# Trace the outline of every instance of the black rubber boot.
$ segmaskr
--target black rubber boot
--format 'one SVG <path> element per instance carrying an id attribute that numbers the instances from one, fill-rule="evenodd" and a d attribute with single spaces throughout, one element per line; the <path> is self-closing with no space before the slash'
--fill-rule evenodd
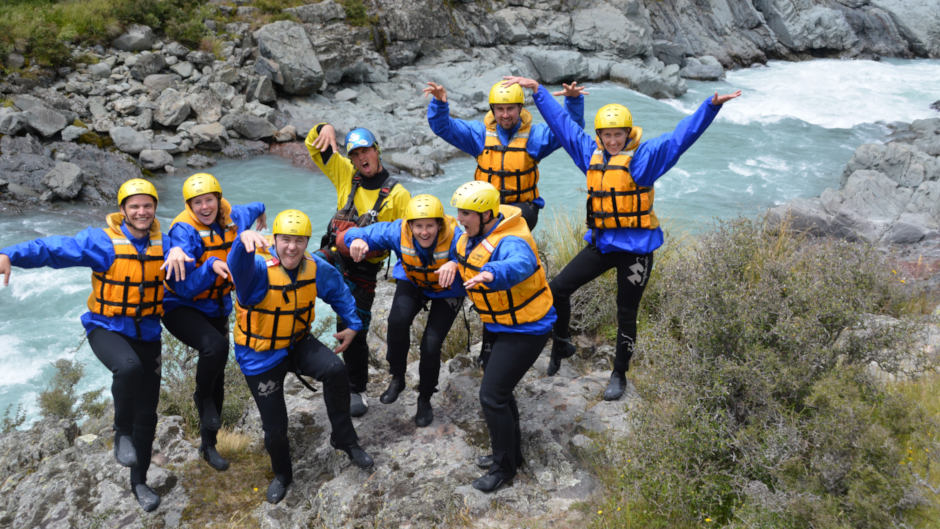
<path id="1" fill-rule="evenodd" d="M 553 334 L 553 341 L 550 359 L 546 373 L 547 376 L 554 376 L 560 368 L 562 359 L 568 358 L 575 354 L 576 349 L 570 339 L 557 336 Z"/>
<path id="2" fill-rule="evenodd" d="M 368 410 L 368 405 L 364 396 L 360 393 L 350 393 L 350 415 L 353 417 L 360 417 L 366 414 Z"/>
<path id="3" fill-rule="evenodd" d="M 219 471 L 223 471 L 229 469 L 229 462 L 219 454 L 214 446 L 202 446 L 199 450 L 201 457 L 213 468 Z"/>
<path id="4" fill-rule="evenodd" d="M 505 485 L 511 485 L 512 480 L 512 476 L 509 476 L 499 471 L 491 471 L 473 481 L 472 486 L 477 489 L 485 493 L 490 493 L 495 491 Z"/>
<path id="5" fill-rule="evenodd" d="M 425 427 L 429 425 L 433 422 L 433 411 L 430 402 L 430 398 L 419 397 L 417 400 L 417 410 L 414 418 L 415 424 L 419 427 Z"/>
<path id="6" fill-rule="evenodd" d="M 201 427 L 208 430 L 217 431 L 221 428 L 221 423 L 219 415 L 214 402 L 211 398 L 200 399 L 198 391 L 193 394 L 193 398 L 200 418 Z"/>
<path id="7" fill-rule="evenodd" d="M 390 404 L 396 401 L 400 393 L 404 390 L 406 385 L 404 377 L 393 377 L 390 382 L 388 387 L 380 397 L 380 401 L 384 404 Z"/>
<path id="8" fill-rule="evenodd" d="M 266 497 L 267 501 L 272 504 L 277 504 L 285 497 L 287 489 L 291 482 L 291 478 L 276 475 L 270 484 L 267 490 Z"/>
<path id="9" fill-rule="evenodd" d="M 353 444 L 349 446 L 339 449 L 345 452 L 353 464 L 362 469 L 369 469 L 373 467 L 374 461 L 372 457 L 367 453 L 357 444 Z"/>
<path id="10" fill-rule="evenodd" d="M 116 434 L 114 441 L 114 457 L 118 463 L 126 467 L 132 467 L 137 465 L 137 456 L 135 446 L 134 448 L 132 437 L 129 435 Z"/>
<path id="11" fill-rule="evenodd" d="M 156 509 L 161 503 L 161 497 L 151 488 L 145 484 L 137 484 L 132 486 L 132 492 L 142 509 L 147 512 L 150 512 Z"/>
<path id="12" fill-rule="evenodd" d="M 604 400 L 608 401 L 612 401 L 620 399 L 626 388 L 626 378 L 624 373 L 613 371 L 611 374 L 608 384 L 603 396 Z"/>

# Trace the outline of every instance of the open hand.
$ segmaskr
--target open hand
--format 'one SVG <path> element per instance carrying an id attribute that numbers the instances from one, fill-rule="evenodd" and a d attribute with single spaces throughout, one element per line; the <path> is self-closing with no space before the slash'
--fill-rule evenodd
<path id="1" fill-rule="evenodd" d="M 427 86 L 423 90 L 423 94 L 426 96 L 431 96 L 443 102 L 447 102 L 447 94 L 446 90 L 442 85 L 432 82 L 427 82 Z"/>
<path id="2" fill-rule="evenodd" d="M 333 152 L 338 152 L 336 140 L 336 132 L 334 127 L 330 124 L 326 124 L 321 127 L 317 137 L 312 142 L 313 146 L 321 152 L 325 152 L 328 147 L 332 148 Z"/>

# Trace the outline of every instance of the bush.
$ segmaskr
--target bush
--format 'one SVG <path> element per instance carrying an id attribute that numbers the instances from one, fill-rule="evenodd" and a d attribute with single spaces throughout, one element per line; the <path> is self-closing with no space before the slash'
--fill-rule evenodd
<path id="1" fill-rule="evenodd" d="M 908 446 L 924 448 L 937 428 L 916 403 L 873 382 L 865 368 L 872 359 L 884 363 L 886 343 L 903 352 L 907 333 L 904 327 L 872 329 L 864 340 L 839 337 L 858 325 L 863 315 L 901 306 L 902 288 L 880 256 L 871 248 L 846 242 L 803 239 L 785 230 L 770 230 L 753 221 L 728 222 L 696 242 L 657 256 L 658 275 L 650 282 L 642 307 L 648 323 L 641 328 L 637 390 L 647 400 L 632 417 L 635 434 L 618 444 L 605 446 L 600 470 L 611 493 L 594 525 L 629 527 L 698 527 L 705 525 L 736 527 L 899 527 L 916 520 L 926 503 L 925 490 L 902 460 Z"/>
<path id="2" fill-rule="evenodd" d="M 108 405 L 100 399 L 104 388 L 85 393 L 76 398 L 75 387 L 83 376 L 84 368 L 82 364 L 71 360 L 61 359 L 54 362 L 55 373 L 44 391 L 40 393 L 38 398 L 40 413 L 43 418 L 76 420 L 84 416 L 99 417 L 103 414 Z M 79 401 L 76 407 L 75 402 Z"/>

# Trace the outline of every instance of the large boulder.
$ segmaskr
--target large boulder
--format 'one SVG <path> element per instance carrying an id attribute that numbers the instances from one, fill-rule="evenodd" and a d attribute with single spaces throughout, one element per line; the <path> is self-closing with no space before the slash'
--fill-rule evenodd
<path id="1" fill-rule="evenodd" d="M 197 122 L 202 124 L 218 122 L 222 115 L 222 103 L 212 90 L 201 90 L 186 97 L 186 101 L 197 116 Z"/>
<path id="2" fill-rule="evenodd" d="M 537 72 L 539 81 L 548 84 L 556 84 L 585 78 L 587 73 L 587 63 L 579 52 L 572 50 L 557 50 L 531 47 L 527 47 L 520 50 L 521 54 L 529 59 Z"/>
<path id="3" fill-rule="evenodd" d="M 5 135 L 17 135 L 25 128 L 26 120 L 24 113 L 8 107 L 0 106 L 0 134 Z"/>
<path id="4" fill-rule="evenodd" d="M 173 163 L 173 156 L 165 150 L 155 149 L 143 149 L 139 155 L 139 160 L 142 167 L 148 170 L 162 170 L 164 167 Z"/>
<path id="5" fill-rule="evenodd" d="M 639 0 L 629 0 L 616 7 L 607 3 L 599 3 L 595 6 L 576 10 L 572 14 L 571 44 L 583 51 L 604 51 L 613 52 L 622 57 L 650 56 L 652 49 L 652 34 L 644 20 L 647 15 Z"/>
<path id="6" fill-rule="evenodd" d="M 192 127 L 189 131 L 193 139 L 195 147 L 208 150 L 220 151 L 226 145 L 228 138 L 225 127 L 217 122 L 212 123 L 199 124 Z"/>
<path id="7" fill-rule="evenodd" d="M 665 65 L 657 59 L 651 58 L 644 62 L 638 59 L 633 59 L 613 64 L 610 70 L 610 79 L 620 82 L 637 91 L 656 98 L 677 98 L 686 92 L 687 86 L 685 82 L 679 75 L 679 68 L 677 64 Z"/>
<path id="8" fill-rule="evenodd" d="M 51 190 L 54 195 L 59 198 L 69 200 L 75 198 L 79 193 L 83 185 L 82 170 L 78 165 L 68 162 L 59 162 L 42 178 L 42 183 Z"/>
<path id="9" fill-rule="evenodd" d="M 323 70 L 302 25 L 289 21 L 278 21 L 266 25 L 255 31 L 254 36 L 258 44 L 258 50 L 262 56 L 277 63 L 283 76 L 283 83 L 279 86 L 289 95 L 308 95 L 318 90 L 323 82 Z"/>
<path id="10" fill-rule="evenodd" d="M 112 46 L 118 50 L 135 52 L 152 49 L 155 40 L 153 31 L 150 27 L 142 25 L 131 25 L 126 31 L 112 42 Z"/>
<path id="11" fill-rule="evenodd" d="M 340 4 L 332 0 L 322 0 L 322 1 L 285 9 L 283 11 L 291 14 L 297 17 L 302 23 L 317 24 L 345 19 L 346 15 L 344 7 Z"/>
<path id="12" fill-rule="evenodd" d="M 185 121 L 191 112 L 191 107 L 187 99 L 183 97 L 181 93 L 172 88 L 166 88 L 161 94 L 155 102 L 156 106 L 154 114 L 154 120 L 165 127 L 176 127 Z"/>
<path id="13" fill-rule="evenodd" d="M 858 39 L 842 12 L 816 4 L 810 0 L 758 0 L 754 3 L 762 12 L 769 26 L 782 44 L 793 51 L 832 50 L 849 50 L 855 45 Z"/>
<path id="14" fill-rule="evenodd" d="M 143 150 L 149 148 L 151 141 L 147 136 L 131 127 L 123 126 L 117 126 L 110 129 L 109 134 L 116 147 L 123 152 L 131 154 L 138 154 Z"/>
<path id="15" fill-rule="evenodd" d="M 66 127 L 68 123 L 66 116 L 62 113 L 56 110 L 47 107 L 37 106 L 28 109 L 23 114 L 25 121 L 26 128 L 46 138 L 51 137 Z"/>
<path id="16" fill-rule="evenodd" d="M 225 116 L 221 122 L 227 129 L 235 131 L 242 137 L 251 140 L 256 140 L 273 137 L 279 131 L 272 123 L 261 117 L 245 112 L 234 112 Z"/>

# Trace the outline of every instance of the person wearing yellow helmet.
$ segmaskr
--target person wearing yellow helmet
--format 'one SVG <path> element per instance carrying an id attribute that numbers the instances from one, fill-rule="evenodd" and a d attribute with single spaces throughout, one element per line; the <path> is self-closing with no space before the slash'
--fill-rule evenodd
<path id="1" fill-rule="evenodd" d="M 87 302 L 88 310 L 80 317 L 93 353 L 112 373 L 113 380 L 111 388 L 114 407 L 114 456 L 118 463 L 130 468 L 130 485 L 132 493 L 145 511 L 152 511 L 160 505 L 161 497 L 146 484 L 156 426 L 161 374 L 161 325 L 164 274 L 180 277 L 185 274 L 185 263 L 191 260 L 178 248 L 172 248 L 167 237 L 160 232 L 159 222 L 155 217 L 159 194 L 151 182 L 140 178 L 125 181 L 117 192 L 118 212 L 107 215 L 107 228 L 87 228 L 73 237 L 55 236 L 41 238 L 0 249 L 0 273 L 4 278 L 4 286 L 10 282 L 11 264 L 22 268 L 54 267 L 86 267 L 92 269 L 92 289 Z"/>
<path id="2" fill-rule="evenodd" d="M 168 232 L 170 243 L 196 259 L 188 268 L 185 280 L 167 279 L 162 322 L 168 331 L 186 345 L 197 351 L 196 388 L 193 397 L 200 420 L 201 445 L 198 453 L 216 470 L 226 470 L 230 464 L 216 451 L 217 433 L 221 426 L 220 416 L 223 404 L 224 372 L 229 353 L 228 317 L 232 311 L 231 286 L 226 258 L 236 235 L 256 222 L 259 230 L 265 227 L 265 207 L 259 202 L 232 206 L 222 195 L 221 185 L 212 174 L 200 172 L 190 176 L 183 183 L 184 210 L 175 217 Z"/>
<path id="3" fill-rule="evenodd" d="M 474 176 L 475 180 L 491 182 L 500 192 L 500 202 L 519 207 L 530 230 L 535 228 L 540 210 L 545 203 L 538 190 L 539 161 L 559 148 L 560 144 L 546 125 L 533 123 L 531 114 L 524 107 L 525 98 L 523 91 L 519 86 L 497 81 L 490 89 L 488 101 L 490 109 L 482 121 L 467 121 L 451 117 L 446 90 L 440 83 L 428 82 L 423 91 L 426 96 L 431 96 L 427 112 L 429 124 L 433 132 L 455 147 L 476 158 L 477 168 Z M 557 95 L 565 95 L 565 106 L 572 118 L 583 125 L 583 89 L 576 82 L 565 86 Z"/>
<path id="4" fill-rule="evenodd" d="M 273 241 L 253 230 L 244 230 L 234 242 L 227 259 L 236 295 L 235 356 L 256 403 L 261 418 L 265 447 L 269 454 L 274 477 L 267 490 L 266 499 L 274 505 L 283 499 L 293 478 L 288 431 L 288 418 L 284 395 L 284 378 L 288 372 L 315 377 L 323 386 L 323 396 L 332 430 L 330 440 L 332 447 L 344 451 L 355 466 L 365 469 L 373 467 L 373 459 L 361 447 L 351 419 L 348 375 L 346 367 L 337 354 L 346 350 L 363 327 L 357 315 L 355 301 L 339 272 L 321 257 L 306 252 L 312 230 L 309 217 L 299 210 L 291 209 L 279 212 L 272 225 Z M 311 334 L 317 298 L 326 302 L 349 326 L 333 335 L 338 344 L 333 351 Z"/>
<path id="5" fill-rule="evenodd" d="M 459 272 L 468 295 L 484 326 L 481 359 L 484 371 L 480 389 L 480 402 L 490 435 L 492 453 L 478 458 L 477 465 L 487 469 L 487 473 L 472 482 L 473 487 L 484 492 L 492 492 L 511 482 L 523 460 L 521 445 L 522 438 L 518 408 L 512 391 L 536 360 L 547 342 L 556 317 L 551 295 L 535 242 L 518 207 L 499 204 L 500 192 L 488 182 L 472 181 L 459 186 L 450 203 L 458 209 L 457 219 L 465 231 L 458 241 L 456 249 Z"/>
<path id="6" fill-rule="evenodd" d="M 361 228 L 350 229 L 344 237 L 353 259 L 358 262 L 365 258 L 371 250 L 392 250 L 399 257 L 392 274 L 397 282 L 387 324 L 387 359 L 391 376 L 390 384 L 379 400 L 385 404 L 394 403 L 405 386 L 405 375 L 410 344 L 410 328 L 418 312 L 430 303 L 426 325 L 420 344 L 419 376 L 417 406 L 414 420 L 418 427 L 428 426 L 433 420 L 433 410 L 429 400 L 437 390 L 441 360 L 441 347 L 463 302 L 465 294 L 461 282 L 454 281 L 456 274 L 456 261 L 455 244 L 462 232 L 453 217 L 445 214 L 440 200 L 431 195 L 423 194 L 412 197 L 402 219 L 391 222 L 380 222 Z"/>
<path id="7" fill-rule="evenodd" d="M 663 233 L 653 209 L 654 183 L 673 166 L 714 120 L 723 104 L 739 96 L 741 91 L 723 95 L 716 93 L 701 104 L 694 114 L 683 119 L 673 131 L 641 143 L 642 129 L 633 125 L 633 116 L 625 106 L 618 104 L 605 105 L 595 114 L 595 137 L 568 118 L 548 91 L 535 80 L 521 77 L 507 77 L 506 81 L 534 91 L 533 98 L 540 112 L 574 162 L 586 175 L 588 188 L 586 245 L 550 283 L 558 318 L 554 328 L 553 343 L 547 374 L 554 375 L 560 368 L 562 359 L 575 354 L 575 348 L 570 339 L 570 296 L 580 287 L 611 268 L 617 269 L 617 307 L 618 331 L 611 375 L 603 396 L 605 400 L 618 400 L 627 387 L 626 373 L 635 348 L 638 306 L 653 266 L 653 253 L 663 242 Z"/>
<path id="8" fill-rule="evenodd" d="M 380 221 L 387 222 L 402 218 L 411 195 L 382 165 L 378 140 L 372 132 L 364 128 L 355 128 L 347 133 L 344 144 L 347 157 L 337 153 L 336 130 L 329 123 L 320 123 L 310 130 L 304 143 L 317 167 L 332 181 L 337 193 L 337 210 L 320 242 L 319 252 L 340 270 L 350 283 L 364 327 L 368 329 L 371 322 L 371 310 L 374 299 L 377 275 L 388 255 L 387 251 L 375 251 L 359 262 L 352 260 L 344 243 L 346 230 L 356 226 L 364 226 Z M 348 367 L 351 387 L 351 408 L 354 418 L 367 413 L 368 406 L 365 394 L 367 389 L 369 348 L 366 339 L 367 332 L 358 334 L 344 355 Z M 336 328 L 341 329 L 347 324 L 339 319 Z"/>

